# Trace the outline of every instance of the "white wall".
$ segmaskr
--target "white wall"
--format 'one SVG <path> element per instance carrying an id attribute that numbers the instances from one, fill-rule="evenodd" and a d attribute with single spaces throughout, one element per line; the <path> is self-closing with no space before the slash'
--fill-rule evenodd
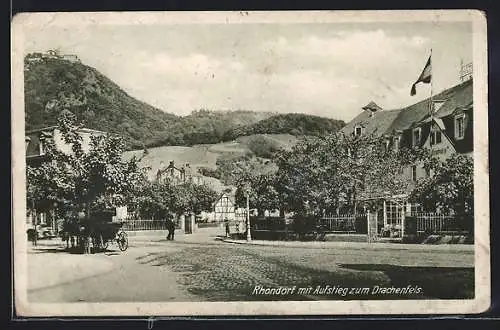
<path id="1" fill-rule="evenodd" d="M 56 148 L 61 151 L 65 153 L 70 154 L 72 153 L 72 148 L 71 144 L 66 144 L 59 129 L 55 129 L 53 137 Z M 100 134 L 104 134 L 104 133 L 81 131 L 79 133 L 82 138 L 82 150 L 87 153 L 90 149 L 91 136 L 94 135 Z"/>

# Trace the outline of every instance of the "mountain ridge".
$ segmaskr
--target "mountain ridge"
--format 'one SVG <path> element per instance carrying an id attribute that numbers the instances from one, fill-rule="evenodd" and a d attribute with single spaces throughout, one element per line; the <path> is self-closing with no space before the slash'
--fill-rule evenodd
<path id="1" fill-rule="evenodd" d="M 25 56 L 25 121 L 27 130 L 56 125 L 58 113 L 64 109 L 70 109 L 89 128 L 120 134 L 126 141 L 128 149 L 173 145 L 188 146 L 199 144 L 213 144 L 236 139 L 241 136 L 257 134 L 273 134 L 314 135 L 336 131 L 346 124 L 343 121 L 304 114 L 281 114 L 274 112 L 260 112 L 249 110 L 218 110 L 199 109 L 186 116 L 179 116 L 162 110 L 137 99 L 130 95 L 117 84 L 94 68 L 77 61 L 68 60 L 61 56 L 47 56 L 41 53 L 32 53 Z"/>

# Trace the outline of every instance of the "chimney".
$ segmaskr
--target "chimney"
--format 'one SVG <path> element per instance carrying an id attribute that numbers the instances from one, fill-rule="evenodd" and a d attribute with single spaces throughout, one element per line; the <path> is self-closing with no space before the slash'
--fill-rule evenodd
<path id="1" fill-rule="evenodd" d="M 374 102 L 372 101 L 370 101 L 366 106 L 362 107 L 362 109 L 368 112 L 370 117 L 373 117 L 377 111 L 379 111 L 384 110 Z"/>
<path id="2" fill-rule="evenodd" d="M 169 166 L 169 167 L 173 168 L 175 164 L 174 161 L 170 161 Z"/>

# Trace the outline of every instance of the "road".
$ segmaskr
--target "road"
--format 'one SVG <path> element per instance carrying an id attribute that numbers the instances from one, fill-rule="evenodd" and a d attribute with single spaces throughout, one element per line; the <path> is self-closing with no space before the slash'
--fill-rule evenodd
<path id="1" fill-rule="evenodd" d="M 198 241 L 169 241 L 157 238 L 150 241 L 132 241 L 127 252 L 109 251 L 100 256 L 113 262 L 112 269 L 97 275 L 67 283 L 30 291 L 27 298 L 32 302 L 84 302 L 210 301 L 309 300 L 334 299 L 339 300 L 362 299 L 449 299 L 474 298 L 474 256 L 473 252 L 445 251 L 364 249 L 336 248 L 309 248 L 240 245 L 205 239 Z M 381 294 L 381 290 L 374 292 L 373 288 L 404 288 L 410 286 L 414 292 Z M 291 289 L 295 286 L 294 292 L 286 294 L 266 294 L 265 289 L 282 287 Z M 350 292 L 352 288 L 369 288 L 370 292 L 359 290 Z M 322 295 L 317 289 L 326 288 Z M 298 292 L 299 288 L 310 289 Z"/>

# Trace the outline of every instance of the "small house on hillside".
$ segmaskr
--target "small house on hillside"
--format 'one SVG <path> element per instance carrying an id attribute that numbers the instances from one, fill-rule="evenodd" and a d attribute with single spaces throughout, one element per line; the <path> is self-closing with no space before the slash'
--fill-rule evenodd
<path id="1" fill-rule="evenodd" d="M 174 161 L 170 161 L 169 165 L 165 166 L 163 161 L 161 161 L 158 170 L 157 169 L 155 180 L 162 183 L 167 182 L 176 185 L 184 183 L 191 183 L 195 184 L 200 185 L 204 184 L 204 177 L 191 167 L 189 163 L 184 164 L 183 166 L 177 167 Z"/>
<path id="2" fill-rule="evenodd" d="M 175 166 L 175 161 L 170 161 L 169 165 L 165 166 L 164 161 L 160 162 L 160 167 L 157 171 L 156 176 L 156 181 L 160 183 L 169 182 L 176 184 L 185 183 L 185 172 L 184 168 L 180 168 Z"/>

